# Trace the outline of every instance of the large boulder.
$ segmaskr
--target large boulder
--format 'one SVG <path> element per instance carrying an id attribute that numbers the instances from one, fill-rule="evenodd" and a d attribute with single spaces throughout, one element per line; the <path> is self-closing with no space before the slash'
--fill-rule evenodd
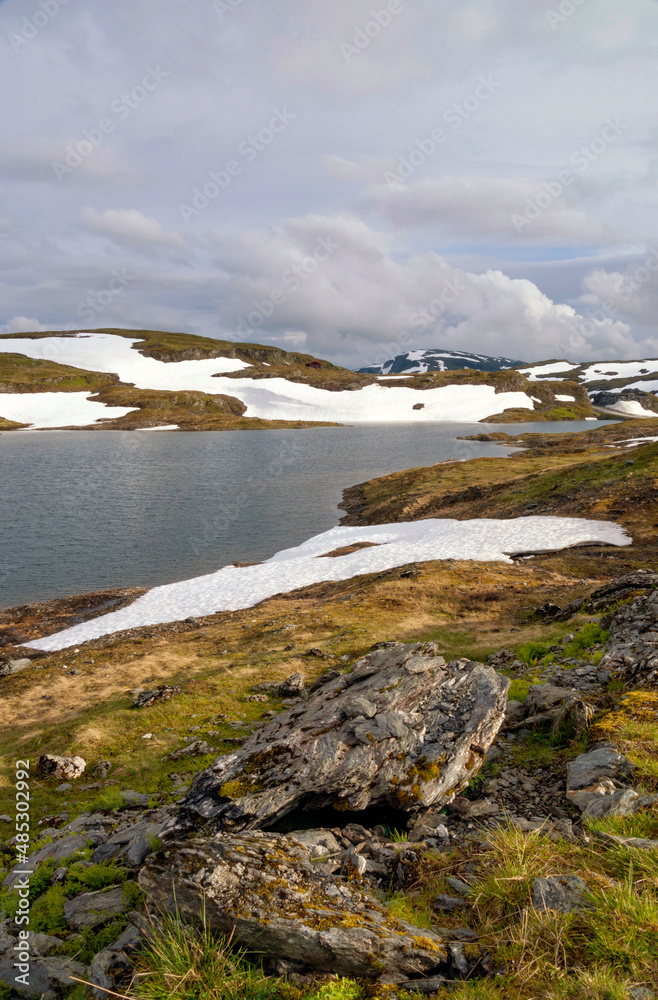
<path id="1" fill-rule="evenodd" d="M 170 842 L 141 869 L 138 882 L 156 910 L 179 911 L 186 919 L 203 920 L 212 931 L 233 935 L 235 942 L 256 951 L 344 976 L 383 978 L 390 983 L 445 970 L 450 955 L 444 941 L 432 931 L 421 929 L 394 917 L 387 907 L 361 890 L 357 874 L 348 882 L 325 872 L 302 843 L 286 835 L 258 832 L 221 833 L 212 838 Z"/>
<path id="2" fill-rule="evenodd" d="M 86 764 L 85 760 L 81 757 L 60 756 L 49 754 L 42 754 L 37 761 L 36 774 L 39 777 L 46 777 L 61 780 L 69 780 L 79 778 L 85 770 Z"/>
<path id="3" fill-rule="evenodd" d="M 240 749 L 219 759 L 196 777 L 168 834 L 206 820 L 216 829 L 264 829 L 295 808 L 324 808 L 358 811 L 380 804 L 411 812 L 448 803 L 478 770 L 504 719 L 509 681 L 490 667 L 465 659 L 446 662 L 433 644 L 388 643 L 359 660 L 348 674 L 330 674 L 327 682 L 314 684 L 308 701 L 284 713 L 255 733 Z"/>

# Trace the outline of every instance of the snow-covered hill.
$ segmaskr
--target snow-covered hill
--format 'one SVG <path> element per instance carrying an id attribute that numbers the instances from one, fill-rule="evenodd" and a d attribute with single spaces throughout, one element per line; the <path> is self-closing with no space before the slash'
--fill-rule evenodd
<path id="1" fill-rule="evenodd" d="M 565 361 L 550 361 L 519 369 L 521 373 L 531 382 L 566 380 L 578 383 L 585 387 L 593 404 L 627 416 L 658 416 L 658 359 L 646 359 L 637 361 L 599 362 L 576 364 Z"/>
<path id="2" fill-rule="evenodd" d="M 430 371 L 449 371 L 467 369 L 489 372 L 498 371 L 521 366 L 525 362 L 501 357 L 494 357 L 444 349 L 430 349 L 405 352 L 383 363 L 357 369 L 361 373 L 384 375 L 409 374 L 424 373 Z"/>

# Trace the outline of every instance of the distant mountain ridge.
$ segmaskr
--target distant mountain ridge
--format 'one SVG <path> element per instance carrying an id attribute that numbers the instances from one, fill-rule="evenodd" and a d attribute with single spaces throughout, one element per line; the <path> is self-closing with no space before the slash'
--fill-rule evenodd
<path id="1" fill-rule="evenodd" d="M 526 362 L 507 358 L 482 355 L 445 349 L 429 349 L 405 352 L 383 363 L 356 369 L 359 373 L 386 375 L 424 373 L 430 371 L 450 371 L 468 369 L 489 372 L 499 371 L 523 366 Z"/>

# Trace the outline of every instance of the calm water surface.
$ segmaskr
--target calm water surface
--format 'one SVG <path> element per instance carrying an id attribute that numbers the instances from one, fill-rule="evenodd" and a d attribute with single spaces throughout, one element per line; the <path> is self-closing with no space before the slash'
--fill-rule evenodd
<path id="1" fill-rule="evenodd" d="M 457 436 L 499 430 L 572 431 L 596 427 L 591 421 L 559 424 L 489 425 L 475 424 L 379 425 L 291 430 L 220 432 L 19 432 L 0 434 L 0 608 L 111 587 L 151 586 L 200 575 L 235 561 L 258 561 L 336 525 L 342 513 L 337 508 L 343 488 L 387 473 L 453 459 L 506 454 L 499 445 L 457 440 Z"/>

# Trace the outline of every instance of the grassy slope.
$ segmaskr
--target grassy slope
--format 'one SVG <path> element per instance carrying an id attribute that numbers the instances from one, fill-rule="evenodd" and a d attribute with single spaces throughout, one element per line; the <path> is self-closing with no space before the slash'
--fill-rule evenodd
<path id="1" fill-rule="evenodd" d="M 595 414 L 584 389 L 576 384 L 562 382 L 531 384 L 515 370 L 489 373 L 468 370 L 430 373 L 388 383 L 378 383 L 376 376 L 356 373 L 310 355 L 285 351 L 277 347 L 225 341 L 185 334 L 154 331 L 98 330 L 128 338 L 141 338 L 143 343 L 136 348 L 143 354 L 166 362 L 221 357 L 238 358 L 252 367 L 221 377 L 263 379 L 282 378 L 331 391 L 357 390 L 371 384 L 403 386 L 423 390 L 454 384 L 492 385 L 497 392 L 526 391 L 538 400 L 535 411 L 508 410 L 487 419 L 506 422 L 582 419 Z M 0 391 L 81 391 L 88 387 L 99 395 L 93 397 L 104 403 L 138 407 L 138 412 L 96 425 L 92 429 L 132 429 L 160 424 L 178 424 L 185 430 L 212 430 L 298 426 L 311 426 L 313 422 L 265 421 L 241 417 L 245 409 L 238 400 L 226 395 L 138 390 L 117 383 L 117 377 L 82 371 L 52 362 L 41 362 L 13 354 L 0 356 Z M 575 395 L 574 404 L 556 401 L 555 393 Z M 40 339 L 53 335 L 49 332 L 21 335 L 33 339 Z M 307 363 L 320 360 L 321 369 L 308 368 Z M 11 339 L 12 335 L 2 335 L 1 339 Z"/>

